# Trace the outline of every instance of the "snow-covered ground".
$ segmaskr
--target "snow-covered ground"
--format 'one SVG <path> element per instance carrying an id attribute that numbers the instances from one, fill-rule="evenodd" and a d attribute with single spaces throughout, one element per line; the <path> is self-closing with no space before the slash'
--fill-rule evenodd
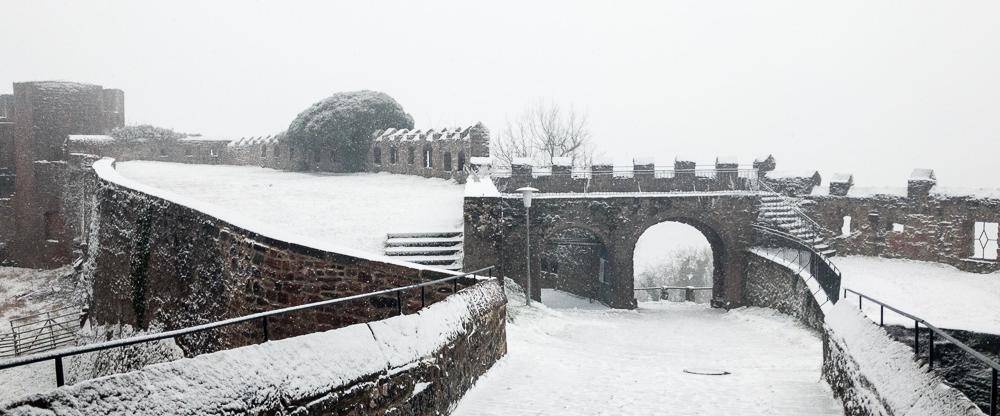
<path id="1" fill-rule="evenodd" d="M 560 292 L 544 290 L 542 297 L 547 306 L 523 307 L 523 298 L 510 293 L 508 332 L 509 354 L 496 364 L 458 404 L 455 415 L 796 415 L 843 415 L 842 407 L 821 377 L 822 343 L 818 336 L 791 318 L 766 309 L 744 308 L 727 312 L 698 304 L 661 302 L 642 303 L 636 311 L 608 309 Z M 730 375 L 699 375 L 687 373 L 683 370 L 727 370 Z"/>
<path id="2" fill-rule="evenodd" d="M 939 327 L 1000 334 L 1000 273 L 982 274 L 964 272 L 946 264 L 908 260 L 858 256 L 844 256 L 831 259 L 843 273 L 842 287 L 858 291 L 907 312 L 922 318 Z M 912 326 L 913 322 L 886 309 L 885 316 L 886 323 Z M 879 307 L 873 303 L 864 301 L 866 314 L 877 322 L 879 318 Z M 848 294 L 847 301 L 857 305 L 857 297 L 853 294 Z"/>
<path id="3" fill-rule="evenodd" d="M 143 161 L 129 161 L 117 163 L 117 170 L 124 177 L 183 196 L 209 203 L 310 239 L 380 254 L 385 234 L 393 232 L 432 231 L 449 231 L 461 229 L 464 188 L 453 181 L 383 173 L 336 174 L 311 172 L 288 172 L 249 166 L 198 165 Z"/>

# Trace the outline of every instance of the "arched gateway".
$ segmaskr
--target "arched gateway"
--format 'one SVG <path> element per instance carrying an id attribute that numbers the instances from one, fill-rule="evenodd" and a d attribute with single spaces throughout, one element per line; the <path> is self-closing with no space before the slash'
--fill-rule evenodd
<path id="1" fill-rule="evenodd" d="M 616 308 L 634 308 L 633 255 L 638 238 L 649 228 L 665 221 L 681 222 L 698 229 L 711 244 L 714 258 L 713 294 L 712 305 L 720 308 L 744 304 L 742 289 L 746 251 L 752 243 L 754 222 L 759 216 L 760 204 L 757 194 L 739 191 L 694 192 L 655 192 L 594 195 L 567 193 L 544 193 L 535 195 L 531 211 L 531 269 L 533 282 L 542 282 L 543 259 L 546 248 L 562 242 L 564 231 L 573 229 L 586 230 L 604 248 L 604 273 L 594 273 L 594 279 L 600 279 L 596 298 Z M 498 264 L 499 272 L 524 284 L 526 218 L 520 195 L 513 194 L 484 197 L 467 197 L 465 203 L 465 268 L 475 268 L 481 265 Z M 533 286 L 533 297 L 540 298 L 540 284 Z"/>

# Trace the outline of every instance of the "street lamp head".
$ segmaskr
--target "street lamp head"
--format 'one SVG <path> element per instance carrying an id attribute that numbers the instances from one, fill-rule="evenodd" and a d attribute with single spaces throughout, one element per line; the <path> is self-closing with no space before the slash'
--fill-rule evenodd
<path id="1" fill-rule="evenodd" d="M 531 187 L 523 187 L 516 190 L 518 192 L 522 193 L 523 201 L 525 208 L 531 208 L 531 202 L 533 193 L 540 191 L 538 189 Z"/>

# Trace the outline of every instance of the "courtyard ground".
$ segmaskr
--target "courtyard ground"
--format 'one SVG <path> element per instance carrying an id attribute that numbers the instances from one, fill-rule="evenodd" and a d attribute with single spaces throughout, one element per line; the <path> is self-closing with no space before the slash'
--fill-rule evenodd
<path id="1" fill-rule="evenodd" d="M 831 259 L 843 273 L 842 287 L 856 290 L 902 310 L 922 318 L 939 327 L 1000 334 L 1000 273 L 982 274 L 964 272 L 952 266 L 938 263 L 862 256 L 844 256 Z M 912 326 L 913 321 L 886 310 L 885 323 Z M 876 322 L 879 318 L 879 309 L 877 305 L 866 301 L 863 306 L 866 314 Z M 847 302 L 857 305 L 857 297 L 853 294 L 848 294 Z"/>
<path id="2" fill-rule="evenodd" d="M 247 217 L 297 235 L 343 247 L 381 254 L 386 233 L 396 232 L 452 231 L 461 229 L 464 187 L 452 181 L 386 173 L 337 174 L 313 172 L 289 172 L 250 166 L 201 165 L 142 161 L 129 161 L 116 164 L 118 172 L 126 178 L 185 197 L 209 203 L 236 215 Z"/>
<path id="3" fill-rule="evenodd" d="M 517 293 L 510 294 L 508 332 L 509 354 L 495 365 L 458 404 L 455 415 L 805 415 L 843 415 L 842 407 L 821 377 L 822 344 L 818 335 L 786 316 L 767 309 L 749 308 L 725 311 L 691 303 L 643 302 L 637 311 L 613 310 L 557 291 L 545 290 L 542 295 L 545 304 L 526 308 Z M 685 373 L 685 369 L 696 371 L 728 370 L 729 375 L 700 375 Z"/>

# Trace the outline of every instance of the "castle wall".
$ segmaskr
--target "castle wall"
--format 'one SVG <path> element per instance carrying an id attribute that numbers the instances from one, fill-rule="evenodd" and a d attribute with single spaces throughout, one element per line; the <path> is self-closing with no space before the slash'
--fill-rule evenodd
<path id="1" fill-rule="evenodd" d="M 333 252 L 280 239 L 225 220 L 226 213 L 189 201 L 168 200 L 147 188 L 119 176 L 106 158 L 94 164 L 99 177 L 97 217 L 90 222 L 97 226 L 93 263 L 93 318 L 101 324 L 116 323 L 145 328 L 155 324 L 168 330 L 273 309 L 407 285 L 451 275 L 444 272 L 414 265 Z M 326 307 L 272 319 L 269 324 L 271 339 L 279 339 L 388 317 L 397 313 L 396 297 L 392 295 Z M 231 327 L 209 338 L 191 337 L 178 340 L 185 351 L 202 353 L 262 341 L 263 333 L 259 323 Z M 452 293 L 452 285 L 443 285 L 426 291 L 426 302 L 433 303 Z M 421 299 L 419 290 L 403 295 L 404 312 L 419 309 Z M 280 236 L 280 230 L 267 233 Z"/>
<path id="2" fill-rule="evenodd" d="M 467 171 L 472 157 L 489 157 L 489 133 L 481 123 L 466 128 L 435 130 L 422 130 L 392 129 L 376 132 L 374 141 L 369 151 L 367 165 L 370 171 L 414 175 L 432 178 L 453 179 L 463 182 L 467 176 Z"/>
<path id="3" fill-rule="evenodd" d="M 9 197 L 14 193 L 15 185 L 15 170 L 14 123 L 0 119 L 0 198 L 5 198 Z"/>
<path id="4" fill-rule="evenodd" d="M 65 415 L 98 414 L 160 415 L 169 414 L 230 415 L 440 415 L 449 413 L 461 398 L 492 365 L 506 354 L 506 300 L 500 283 L 493 280 L 479 283 L 417 314 L 390 318 L 364 324 L 149 366 L 138 371 L 85 381 L 26 399 L 6 403 L 0 413 Z M 193 398 L 173 401 L 172 397 Z"/>
<path id="5" fill-rule="evenodd" d="M 839 233 L 844 223 L 844 216 L 851 216 L 851 233 L 833 238 L 831 242 L 841 255 L 859 255 L 898 258 L 946 263 L 967 271 L 980 272 L 990 272 L 1000 270 L 1000 262 L 993 260 L 973 259 L 974 222 L 1000 222 L 1000 199 L 932 194 L 925 198 L 896 195 L 846 196 L 810 196 L 802 207 L 804 212 L 826 229 Z M 903 231 L 893 231 L 893 224 L 902 224 Z"/>

